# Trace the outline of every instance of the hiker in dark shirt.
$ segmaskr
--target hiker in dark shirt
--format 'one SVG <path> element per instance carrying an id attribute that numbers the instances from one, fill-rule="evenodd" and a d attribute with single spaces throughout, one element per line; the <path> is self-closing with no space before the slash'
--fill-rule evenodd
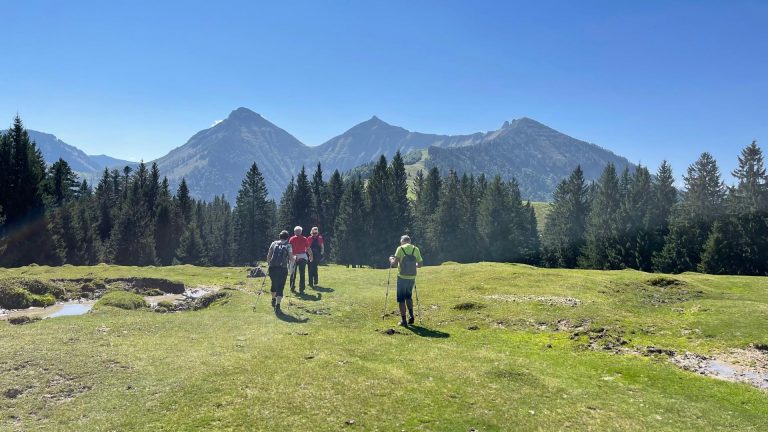
<path id="1" fill-rule="evenodd" d="M 318 227 L 313 227 L 311 230 L 311 235 L 307 238 L 311 252 L 312 259 L 310 261 L 308 266 L 309 286 L 313 288 L 318 285 L 318 266 L 324 254 L 324 239 L 319 233 Z"/>
<path id="2" fill-rule="evenodd" d="M 288 241 L 289 235 L 288 231 L 284 230 L 279 234 L 279 240 L 275 241 L 270 245 L 267 256 L 268 267 L 269 267 L 268 273 L 271 280 L 272 306 L 275 308 L 276 313 L 280 314 L 280 303 L 282 298 L 287 277 L 289 263 L 294 259 L 292 247 Z"/>
<path id="3" fill-rule="evenodd" d="M 412 295 L 416 280 L 417 267 L 421 267 L 423 260 L 419 248 L 411 244 L 411 240 L 409 236 L 403 235 L 400 241 L 401 246 L 398 247 L 394 255 L 390 257 L 390 265 L 398 265 L 397 292 L 397 300 L 401 316 L 400 326 L 406 326 L 414 323 L 414 317 Z M 406 322 L 406 305 L 409 313 L 410 317 Z"/>

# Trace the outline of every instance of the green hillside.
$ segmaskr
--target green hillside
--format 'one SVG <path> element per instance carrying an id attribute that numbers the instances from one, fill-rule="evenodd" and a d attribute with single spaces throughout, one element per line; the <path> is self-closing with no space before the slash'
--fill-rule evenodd
<path id="1" fill-rule="evenodd" d="M 150 277 L 185 282 L 187 290 L 201 286 L 225 293 L 214 304 L 200 310 L 164 314 L 144 310 L 125 310 L 104 306 L 83 316 L 53 318 L 24 325 L 0 324 L 0 430 L 274 430 L 297 431 L 379 430 L 488 431 L 521 430 L 725 430 L 758 431 L 768 429 L 768 394 L 747 384 L 719 380 L 688 371 L 670 362 L 687 352 L 716 357 L 748 352 L 751 363 L 763 361 L 768 340 L 768 279 L 749 277 L 720 277 L 696 274 L 662 276 L 632 271 L 608 272 L 540 269 L 522 265 L 480 263 L 423 268 L 418 285 L 422 314 L 416 326 L 408 329 L 396 327 L 394 287 L 390 292 L 386 318 L 382 319 L 388 271 L 321 267 L 321 288 L 285 301 L 285 316 L 275 317 L 265 297 L 253 308 L 258 280 L 246 280 L 244 268 L 155 267 L 143 268 L 114 266 L 0 269 L 0 281 L 7 291 L 14 277 L 53 280 L 77 295 L 81 278 L 107 281 L 111 278 Z"/>

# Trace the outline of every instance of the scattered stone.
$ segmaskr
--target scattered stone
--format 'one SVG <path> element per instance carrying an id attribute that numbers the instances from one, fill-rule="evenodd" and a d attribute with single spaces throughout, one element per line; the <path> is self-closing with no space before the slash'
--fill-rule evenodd
<path id="1" fill-rule="evenodd" d="M 396 331 L 392 328 L 390 328 L 382 332 L 388 335 L 392 335 L 396 334 Z"/>
<path id="2" fill-rule="evenodd" d="M 486 296 L 486 298 L 498 301 L 519 302 L 536 302 L 550 306 L 559 306 L 576 307 L 582 304 L 581 300 L 571 297 L 544 296 L 526 295 L 521 296 L 515 295 L 493 295 L 489 296 Z"/>
<path id="3" fill-rule="evenodd" d="M 308 355 L 303 358 L 306 360 L 310 360 L 315 358 L 315 356 L 313 355 Z"/>
<path id="4" fill-rule="evenodd" d="M 355 420 L 351 419 L 349 419 L 345 421 L 345 424 L 348 425 L 354 425 L 356 423 Z"/>
<path id="5" fill-rule="evenodd" d="M 768 391 L 768 353 L 751 347 L 747 349 L 732 349 L 728 352 L 707 356 L 688 352 L 670 357 L 670 361 L 683 369 L 706 376 L 729 381 L 745 383 L 764 390 Z"/>
<path id="6" fill-rule="evenodd" d="M 475 325 L 472 325 L 468 327 L 467 326 L 467 330 L 473 331 L 475 330 L 479 330 L 479 326 Z"/>
<path id="7" fill-rule="evenodd" d="M 548 343 L 547 345 L 546 343 L 546 348 L 551 348 L 554 346 L 550 343 Z"/>

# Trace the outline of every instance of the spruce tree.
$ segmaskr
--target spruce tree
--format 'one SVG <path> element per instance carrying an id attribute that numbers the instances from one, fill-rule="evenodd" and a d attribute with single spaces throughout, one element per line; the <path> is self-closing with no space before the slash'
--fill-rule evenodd
<path id="1" fill-rule="evenodd" d="M 508 185 L 502 181 L 501 177 L 497 174 L 487 187 L 484 197 L 480 203 L 477 221 L 479 234 L 483 241 L 483 245 L 481 259 L 490 261 L 503 262 L 511 262 L 517 257 L 518 247 L 513 243 L 515 232 L 515 211 Z"/>
<path id="2" fill-rule="evenodd" d="M 294 212 L 295 190 L 295 183 L 293 177 L 282 194 L 278 212 L 278 231 L 286 230 L 291 234 L 296 222 Z"/>
<path id="3" fill-rule="evenodd" d="M 326 183 L 324 182 L 321 164 L 318 162 L 317 166 L 310 185 L 312 193 L 312 222 L 309 226 L 304 228 L 308 231 L 311 227 L 316 226 L 321 230 L 325 230 L 326 220 L 326 206 L 327 196 Z"/>
<path id="4" fill-rule="evenodd" d="M 375 267 L 382 267 L 388 265 L 387 257 L 391 255 L 399 244 L 399 238 L 403 234 L 402 227 L 395 225 L 394 204 L 392 200 L 392 182 L 386 158 L 382 155 L 374 168 L 366 188 L 367 211 L 370 217 L 367 238 L 377 240 L 364 242 L 367 247 L 365 264 Z"/>
<path id="5" fill-rule="evenodd" d="M 178 245 L 178 238 L 175 234 L 174 209 L 172 198 L 167 178 L 164 178 L 159 189 L 156 207 L 156 214 L 154 231 L 156 256 L 157 260 L 160 265 L 171 265 Z"/>
<path id="6" fill-rule="evenodd" d="M 326 222 L 324 227 L 319 227 L 324 238 L 326 255 L 333 256 L 333 250 L 335 239 L 335 225 L 344 191 L 344 184 L 340 172 L 335 170 L 328 182 L 326 189 L 327 201 L 325 211 Z"/>
<path id="7" fill-rule="evenodd" d="M 346 186 L 342 198 L 334 230 L 335 244 L 334 242 L 333 257 L 335 262 L 344 265 L 360 266 L 366 262 L 365 249 L 366 243 L 370 240 L 367 236 L 367 228 L 365 223 L 367 215 L 362 181 L 358 177 L 349 181 Z"/>
<path id="8" fill-rule="evenodd" d="M 620 182 L 613 164 L 608 163 L 596 185 L 594 200 L 587 220 L 586 237 L 586 246 L 578 264 L 582 267 L 600 269 L 616 269 L 621 268 L 622 258 L 621 249 L 619 243 L 619 214 L 622 197 L 621 193 Z"/>
<path id="9" fill-rule="evenodd" d="M 435 218 L 435 224 L 431 244 L 440 246 L 437 259 L 441 262 L 450 261 L 461 261 L 465 255 L 464 250 L 467 246 L 459 233 L 468 228 L 464 224 L 466 211 L 464 202 L 461 197 L 460 182 L 456 172 L 451 170 L 443 186 Z"/>
<path id="10" fill-rule="evenodd" d="M 237 198 L 234 214 L 234 228 L 237 262 L 245 264 L 255 264 L 258 260 L 266 258 L 266 251 L 269 245 L 271 223 L 268 210 L 267 189 L 264 179 L 256 164 L 253 163 L 242 182 Z"/>
<path id="11" fill-rule="evenodd" d="M 303 235 L 308 235 L 313 223 L 313 206 L 312 189 L 305 169 L 303 166 L 297 177 L 293 202 L 293 209 L 292 213 L 295 224 L 303 228 Z"/>
<path id="12" fill-rule="evenodd" d="M 560 183 L 553 194 L 553 202 L 547 218 L 542 238 L 542 251 L 544 263 L 549 266 L 554 267 L 574 268 L 585 242 L 586 219 L 589 209 L 588 192 L 584 179 L 583 172 L 579 165 L 569 177 Z"/>
<path id="13" fill-rule="evenodd" d="M 686 193 L 684 199 L 677 207 L 672 216 L 670 224 L 670 233 L 666 236 L 664 247 L 654 260 L 654 269 L 666 272 L 696 271 L 701 260 L 701 254 L 714 222 L 722 217 L 724 211 L 725 187 L 721 179 L 719 169 L 715 160 L 710 154 L 704 152 L 697 161 L 688 168 L 687 174 L 684 178 Z"/>
<path id="14" fill-rule="evenodd" d="M 391 162 L 389 175 L 390 181 L 390 199 L 392 206 L 392 215 L 393 219 L 391 223 L 393 227 L 393 231 L 398 231 L 402 234 L 411 234 L 411 214 L 410 203 L 408 197 L 408 176 L 405 169 L 404 161 L 399 150 L 397 151 Z"/>
<path id="15" fill-rule="evenodd" d="M 678 192 L 674 185 L 675 181 L 672 169 L 666 160 L 659 167 L 652 184 L 653 202 L 651 214 L 651 219 L 649 224 L 652 229 L 651 244 L 651 255 L 654 257 L 659 254 L 663 247 L 666 236 L 669 234 L 669 226 L 671 214 L 676 203 Z"/>

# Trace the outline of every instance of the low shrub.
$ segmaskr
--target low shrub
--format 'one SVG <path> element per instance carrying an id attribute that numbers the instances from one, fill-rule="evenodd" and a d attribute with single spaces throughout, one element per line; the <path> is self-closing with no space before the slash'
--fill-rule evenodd
<path id="1" fill-rule="evenodd" d="M 39 307 L 46 307 L 51 306 L 55 304 L 55 297 L 51 294 L 45 294 L 43 295 L 32 295 L 32 306 Z"/>
<path id="2" fill-rule="evenodd" d="M 143 292 L 143 295 L 148 296 L 161 296 L 166 294 L 166 293 L 159 289 L 153 288 Z"/>
<path id="3" fill-rule="evenodd" d="M 7 309 L 24 309 L 32 306 L 33 299 L 33 295 L 26 290 L 17 286 L 7 285 L 0 285 L 0 307 Z"/>
<path id="4" fill-rule="evenodd" d="M 0 308 L 13 309 L 20 309 L 27 308 L 31 306 L 47 306 L 55 303 L 55 299 L 64 297 L 67 293 L 63 288 L 51 282 L 36 279 L 18 278 L 11 278 L 0 280 Z"/>
<path id="5" fill-rule="evenodd" d="M 96 303 L 94 307 L 99 308 L 99 307 L 108 306 L 129 310 L 134 310 L 148 307 L 147 303 L 142 296 L 134 293 L 123 291 L 113 291 L 107 293 Z"/>
<path id="6" fill-rule="evenodd" d="M 166 309 L 168 310 L 172 310 L 174 306 L 174 303 L 170 301 L 165 300 L 157 303 L 157 307 L 161 307 Z"/>
<path id="7" fill-rule="evenodd" d="M 230 293 L 221 291 L 216 292 L 212 292 L 205 295 L 196 300 L 193 309 L 197 310 L 209 307 L 214 303 L 222 299 L 227 298 L 232 295 Z"/>

